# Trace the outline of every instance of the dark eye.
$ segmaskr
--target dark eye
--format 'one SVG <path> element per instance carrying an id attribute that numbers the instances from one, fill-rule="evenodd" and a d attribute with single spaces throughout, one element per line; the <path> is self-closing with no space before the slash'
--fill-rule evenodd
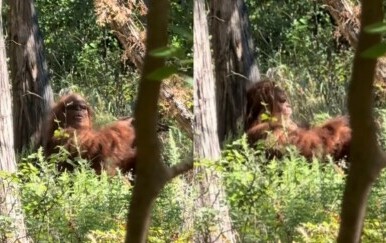
<path id="1" fill-rule="evenodd" d="M 83 104 L 81 104 L 77 106 L 82 110 L 86 110 L 87 108 L 87 106 Z"/>
<path id="2" fill-rule="evenodd" d="M 85 110 L 87 109 L 87 105 L 83 104 L 76 104 L 70 103 L 72 104 L 69 104 L 66 106 L 67 110 Z"/>
<path id="3" fill-rule="evenodd" d="M 275 96 L 275 100 L 280 103 L 283 103 L 287 101 L 287 97 L 284 91 L 280 88 L 276 86 L 274 92 Z"/>
<path id="4" fill-rule="evenodd" d="M 279 96 L 277 100 L 279 101 L 277 102 L 284 103 L 287 101 L 286 98 L 286 97 Z"/>
<path id="5" fill-rule="evenodd" d="M 285 103 L 287 100 L 287 98 L 285 94 L 283 93 L 285 92 L 279 92 L 278 94 L 277 92 L 276 99 L 277 101 L 281 103 Z"/>

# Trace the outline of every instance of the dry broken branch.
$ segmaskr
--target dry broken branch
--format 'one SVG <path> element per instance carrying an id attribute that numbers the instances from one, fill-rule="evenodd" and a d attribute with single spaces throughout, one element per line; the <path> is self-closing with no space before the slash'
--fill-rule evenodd
<path id="1" fill-rule="evenodd" d="M 324 5 L 336 22 L 338 29 L 336 33 L 336 37 L 343 36 L 347 40 L 354 49 L 356 49 L 358 42 L 358 38 L 360 26 L 360 19 L 361 11 L 360 4 L 354 5 L 353 1 L 347 0 L 320 0 Z M 384 88 L 386 88 L 386 57 L 379 58 L 376 66 L 375 83 L 379 85 Z"/>
<path id="2" fill-rule="evenodd" d="M 190 139 L 193 139 L 193 131 L 192 126 L 194 118 L 192 111 L 189 109 L 188 104 L 185 104 L 185 101 L 192 101 L 192 93 L 191 89 L 187 89 L 181 85 L 183 81 L 182 81 L 180 77 L 174 76 L 172 78 L 162 83 L 161 87 L 160 96 L 161 101 L 166 109 L 166 114 L 176 120 L 180 128 L 186 132 Z"/>
<path id="3" fill-rule="evenodd" d="M 144 42 L 145 38 L 145 31 L 143 26 L 140 26 L 140 22 L 133 19 L 133 12 L 137 12 L 143 15 L 147 13 L 147 9 L 145 5 L 142 1 L 137 1 L 131 0 L 127 1 L 113 0 L 96 0 L 94 5 L 97 16 L 97 23 L 101 26 L 106 26 L 112 30 L 119 41 L 124 48 L 125 51 L 122 57 L 124 62 L 129 62 L 135 65 L 140 70 L 142 70 L 145 51 L 145 46 Z"/>
<path id="4" fill-rule="evenodd" d="M 352 47 L 356 48 L 358 41 L 358 36 L 360 25 L 359 17 L 360 13 L 359 6 L 354 6 L 351 1 L 343 0 L 322 0 L 326 8 L 329 12 L 336 22 L 338 26 L 338 30 L 335 36 L 343 36 L 350 44 Z"/>
<path id="5" fill-rule="evenodd" d="M 94 3 L 95 9 L 97 16 L 97 23 L 102 26 L 106 26 L 111 29 L 125 50 L 122 58 L 124 62 L 134 65 L 138 70 L 142 71 L 145 51 L 145 29 L 140 20 L 135 18 L 136 14 L 142 16 L 146 15 L 148 10 L 146 6 L 142 0 L 130 0 L 126 1 L 118 0 L 95 0 Z M 191 139 L 193 139 L 193 131 L 192 127 L 193 121 L 193 114 L 184 101 L 192 99 L 192 89 L 179 87 L 179 93 L 184 92 L 186 95 L 174 95 L 175 86 L 168 81 L 162 84 L 160 93 L 161 103 L 167 104 L 168 108 L 167 116 L 176 120 L 180 128 L 186 132 Z M 178 80 L 182 83 L 181 79 Z M 182 99 L 183 97 L 188 99 Z"/>
<path id="6" fill-rule="evenodd" d="M 193 169 L 193 159 L 192 155 L 191 155 L 183 161 L 169 168 L 170 179 L 169 180 L 173 179 L 173 178 L 178 176 L 192 169 Z"/>

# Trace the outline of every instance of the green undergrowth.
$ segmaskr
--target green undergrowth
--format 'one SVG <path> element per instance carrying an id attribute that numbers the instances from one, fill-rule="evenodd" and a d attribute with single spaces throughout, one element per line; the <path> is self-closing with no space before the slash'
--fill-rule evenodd
<path id="1" fill-rule="evenodd" d="M 311 162 L 307 161 L 292 148 L 288 148 L 285 156 L 280 159 L 268 160 L 264 154 L 264 144 L 258 144 L 256 148 L 250 149 L 244 137 L 227 146 L 223 153 L 221 163 L 212 164 L 221 174 L 223 178 L 234 226 L 239 235 L 241 242 L 335 242 L 340 222 L 340 210 L 346 175 L 342 169 L 330 160 L 322 161 L 315 159 Z M 384 172 L 375 184 L 370 198 L 362 242 L 384 242 L 386 235 L 385 225 L 386 219 L 386 172 Z"/>
<path id="2" fill-rule="evenodd" d="M 104 173 L 97 175 L 90 167 L 88 161 L 80 159 L 69 160 L 67 151 L 63 149 L 47 158 L 43 156 L 42 149 L 20 158 L 18 172 L 14 174 L 2 172 L 0 178 L 7 187 L 14 187 L 18 188 L 29 236 L 36 242 L 123 242 L 126 230 L 126 221 L 133 188 L 126 175 L 108 176 Z M 192 234 L 191 230 L 183 223 L 192 217 L 193 200 L 190 196 L 191 190 L 185 174 L 175 179 L 166 186 L 157 199 L 153 209 L 153 213 L 148 242 L 154 243 L 163 242 L 185 242 Z M 178 129 L 171 128 L 161 136 L 164 142 L 162 155 L 167 164 L 174 164 L 178 162 L 190 147 L 185 135 L 180 133 Z M 9 215 L 1 215 L 0 220 L 0 239 L 11 232 L 11 221 Z M 75 170 L 71 172 L 58 172 L 57 167 L 57 161 L 66 161 L 75 165 Z M 1 201 L 0 205 L 5 202 Z"/>

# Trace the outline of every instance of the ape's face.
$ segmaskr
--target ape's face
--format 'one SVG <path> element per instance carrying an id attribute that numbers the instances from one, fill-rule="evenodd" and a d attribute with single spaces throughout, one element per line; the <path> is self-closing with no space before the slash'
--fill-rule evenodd
<path id="1" fill-rule="evenodd" d="M 281 103 L 281 112 L 284 117 L 289 118 L 291 117 L 292 113 L 292 109 L 290 104 L 288 104 L 290 103 L 286 101 L 283 103 Z"/>
<path id="2" fill-rule="evenodd" d="M 292 114 L 292 108 L 289 102 L 288 101 L 287 96 L 283 90 L 277 86 L 274 87 L 273 96 L 273 100 L 271 101 L 273 104 L 273 113 L 276 114 L 281 114 L 283 118 L 290 118 Z"/>
<path id="3" fill-rule="evenodd" d="M 76 129 L 83 128 L 87 128 L 91 126 L 90 115 L 90 109 L 89 107 L 83 98 L 77 95 L 72 95 L 66 100 L 64 104 L 65 121 L 66 127 L 71 127 Z"/>

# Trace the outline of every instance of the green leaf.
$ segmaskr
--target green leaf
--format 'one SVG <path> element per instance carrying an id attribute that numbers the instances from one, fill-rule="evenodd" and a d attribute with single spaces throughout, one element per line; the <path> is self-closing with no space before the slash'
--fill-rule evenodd
<path id="1" fill-rule="evenodd" d="M 264 121 L 266 121 L 270 119 L 270 116 L 268 114 L 264 113 L 261 115 L 261 120 Z"/>
<path id="2" fill-rule="evenodd" d="M 152 80 L 159 81 L 167 78 L 173 74 L 177 73 L 177 68 L 172 66 L 168 66 L 170 67 L 164 67 L 157 69 L 151 73 L 146 77 L 150 80 Z"/>
<path id="3" fill-rule="evenodd" d="M 166 58 L 167 57 L 171 57 L 177 54 L 179 50 L 178 48 L 174 47 L 163 47 L 150 51 L 150 53 L 149 54 L 154 57 L 162 57 Z"/>
<path id="4" fill-rule="evenodd" d="M 377 58 L 384 55 L 386 52 L 386 43 L 384 42 L 381 43 L 371 47 L 366 50 L 362 52 L 361 56 L 365 58 Z"/>
<path id="5" fill-rule="evenodd" d="M 187 75 L 184 79 L 184 81 L 192 87 L 193 87 L 193 85 L 194 81 L 192 77 L 188 76 Z"/>
<path id="6" fill-rule="evenodd" d="M 184 60 L 181 60 L 180 63 L 182 65 L 190 65 L 194 63 L 193 60 L 194 59 L 188 59 Z"/>
<path id="7" fill-rule="evenodd" d="M 364 30 L 364 31 L 368 33 L 374 34 L 381 33 L 379 34 L 386 33 L 386 23 L 375 23 L 377 24 L 373 24 L 365 27 Z"/>
<path id="8" fill-rule="evenodd" d="M 177 35 L 182 37 L 188 41 L 193 42 L 193 35 L 191 30 L 186 28 L 185 26 L 183 27 L 176 26 L 172 26 L 171 29 L 176 35 L 177 33 Z"/>

